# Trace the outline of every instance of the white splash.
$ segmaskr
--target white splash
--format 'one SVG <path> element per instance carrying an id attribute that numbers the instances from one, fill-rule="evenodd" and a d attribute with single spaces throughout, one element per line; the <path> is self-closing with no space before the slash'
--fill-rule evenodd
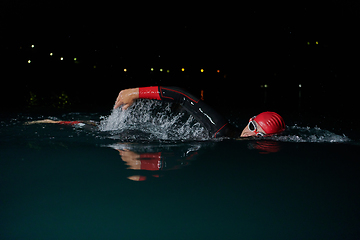
<path id="1" fill-rule="evenodd" d="M 134 130 L 149 135 L 151 139 L 170 140 L 203 140 L 208 139 L 208 132 L 190 115 L 172 111 L 171 107 L 171 103 L 165 103 L 156 101 L 140 100 L 124 111 L 120 108 L 113 110 L 109 116 L 105 117 L 101 117 L 101 121 L 99 127 L 99 131 L 119 131 Z"/>
<path id="2" fill-rule="evenodd" d="M 288 127 L 287 131 L 282 135 L 276 136 L 271 137 L 271 139 L 276 141 L 291 142 L 301 142 L 324 143 L 339 143 L 352 141 L 347 136 L 343 135 L 338 135 L 334 133 L 327 130 L 320 129 L 319 127 L 312 128 L 308 127 L 300 127 L 296 125 L 294 126 Z"/>

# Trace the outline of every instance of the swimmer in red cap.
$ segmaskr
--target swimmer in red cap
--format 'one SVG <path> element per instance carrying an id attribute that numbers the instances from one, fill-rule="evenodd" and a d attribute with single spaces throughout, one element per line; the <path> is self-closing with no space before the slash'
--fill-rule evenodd
<path id="1" fill-rule="evenodd" d="M 241 134 L 241 137 L 244 137 L 256 135 L 262 136 L 265 135 L 269 135 L 279 133 L 285 130 L 285 123 L 282 117 L 278 114 L 274 112 L 263 112 L 251 118 L 250 119 L 247 127 L 245 127 Z"/>
<path id="2" fill-rule="evenodd" d="M 209 136 L 214 138 L 225 137 L 233 138 L 257 136 L 262 136 L 280 133 L 285 130 L 285 124 L 283 118 L 278 114 L 274 112 L 263 112 L 251 118 L 245 128 L 241 130 L 233 126 L 225 119 L 213 109 L 201 100 L 180 88 L 172 87 L 154 86 L 156 87 L 145 87 L 128 89 L 120 91 L 115 103 L 114 108 L 115 109 L 121 106 L 124 111 L 138 99 L 150 99 L 174 102 L 178 103 L 200 122 L 204 128 L 208 129 Z M 92 121 L 58 121 L 47 119 L 28 122 L 25 124 L 44 123 L 53 123 L 69 125 L 76 125 L 84 127 L 92 127 L 97 124 Z"/>
<path id="3" fill-rule="evenodd" d="M 125 110 L 134 103 L 136 99 L 152 99 L 165 101 L 176 102 L 180 104 L 202 124 L 209 132 L 211 137 L 215 138 L 224 137 L 237 138 L 241 137 L 260 136 L 275 134 L 280 133 L 285 130 L 285 123 L 282 117 L 278 114 L 274 112 L 264 112 L 252 117 L 247 125 L 242 131 L 228 123 L 226 119 L 225 119 L 209 106 L 201 100 L 180 88 L 174 87 L 168 87 L 156 86 L 154 87 L 145 87 L 128 89 L 120 91 L 115 103 L 114 108 L 115 109 L 121 106 L 123 110 Z"/>

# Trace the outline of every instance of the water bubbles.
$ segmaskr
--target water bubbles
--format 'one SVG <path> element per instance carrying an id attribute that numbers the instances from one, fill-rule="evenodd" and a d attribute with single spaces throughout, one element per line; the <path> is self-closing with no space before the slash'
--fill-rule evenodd
<path id="1" fill-rule="evenodd" d="M 192 116 L 186 113 L 172 109 L 173 105 L 170 103 L 146 100 L 139 100 L 133 105 L 131 107 L 124 111 L 120 108 L 113 110 L 109 116 L 103 117 L 99 125 L 99 130 L 103 132 L 106 131 L 120 139 L 124 139 L 128 140 L 130 138 L 140 140 L 204 140 L 209 138 L 208 133 Z"/>
<path id="2" fill-rule="evenodd" d="M 271 139 L 276 141 L 289 142 L 293 142 L 328 143 L 340 143 L 352 141 L 349 138 L 344 135 L 338 135 L 334 133 L 327 130 L 320 129 L 319 127 L 312 128 L 308 127 L 301 127 L 296 125 L 294 126 L 288 127 L 287 131 L 283 134 L 278 136 L 272 136 Z"/>

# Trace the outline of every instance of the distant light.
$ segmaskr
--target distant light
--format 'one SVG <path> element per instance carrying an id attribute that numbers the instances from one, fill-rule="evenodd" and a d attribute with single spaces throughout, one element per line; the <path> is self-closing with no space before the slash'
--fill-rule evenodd
<path id="1" fill-rule="evenodd" d="M 264 84 L 263 87 L 266 88 L 269 86 L 266 84 Z"/>
<path id="2" fill-rule="evenodd" d="M 164 69 L 160 69 L 160 72 L 164 71 L 162 70 Z"/>
<path id="3" fill-rule="evenodd" d="M 202 72 L 204 72 L 204 69 L 199 70 Z"/>
<path id="4" fill-rule="evenodd" d="M 36 46 L 32 45 L 31 44 L 31 48 L 34 48 Z"/>
<path id="5" fill-rule="evenodd" d="M 74 61 L 77 61 L 77 58 L 75 56 Z"/>
<path id="6" fill-rule="evenodd" d="M 125 67 L 124 72 L 127 72 L 127 69 Z"/>
<path id="7" fill-rule="evenodd" d="M 307 45 L 310 45 L 310 42 L 307 42 Z"/>
<path id="8" fill-rule="evenodd" d="M 60 60 L 63 61 L 63 57 L 61 57 Z"/>
<path id="9" fill-rule="evenodd" d="M 50 53 L 50 56 L 53 56 L 53 53 Z"/>
<path id="10" fill-rule="evenodd" d="M 318 45 L 318 41 L 316 41 L 316 45 Z"/>
<path id="11" fill-rule="evenodd" d="M 31 60 L 26 61 L 30 64 L 31 62 Z"/>
<path id="12" fill-rule="evenodd" d="M 98 67 L 95 65 L 92 67 L 95 69 Z"/>
<path id="13" fill-rule="evenodd" d="M 171 72 L 169 71 L 171 70 L 167 70 L 167 73 Z"/>
<path id="14" fill-rule="evenodd" d="M 154 68 L 149 69 L 152 71 L 154 71 Z"/>
<path id="15" fill-rule="evenodd" d="M 217 70 L 217 73 L 220 73 L 220 70 Z"/>
<path id="16" fill-rule="evenodd" d="M 300 89 L 302 86 L 302 84 L 301 84 L 298 85 Z"/>
<path id="17" fill-rule="evenodd" d="M 185 68 L 183 68 L 180 70 L 184 72 L 185 70 Z"/>

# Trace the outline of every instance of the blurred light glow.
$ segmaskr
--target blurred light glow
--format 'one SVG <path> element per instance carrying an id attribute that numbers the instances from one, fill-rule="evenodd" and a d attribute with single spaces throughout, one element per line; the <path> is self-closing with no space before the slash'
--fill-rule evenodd
<path id="1" fill-rule="evenodd" d="M 185 70 L 185 68 L 183 68 L 180 70 L 184 72 Z"/>
<path id="2" fill-rule="evenodd" d="M 31 60 L 26 61 L 30 64 L 31 62 Z"/>
<path id="3" fill-rule="evenodd" d="M 75 56 L 74 61 L 77 61 L 77 58 Z"/>
<path id="4" fill-rule="evenodd" d="M 199 70 L 202 72 L 204 72 L 204 69 Z"/>
<path id="5" fill-rule="evenodd" d="M 171 70 L 167 70 L 167 73 L 171 72 L 169 71 Z"/>
<path id="6" fill-rule="evenodd" d="M 127 69 L 125 67 L 124 72 L 127 72 Z"/>
<path id="7" fill-rule="evenodd" d="M 60 60 L 63 61 L 63 57 L 61 57 Z"/>
<path id="8" fill-rule="evenodd" d="M 50 53 L 50 56 L 53 56 L 53 53 Z"/>
<path id="9" fill-rule="evenodd" d="M 31 48 L 34 48 L 36 46 L 32 45 L 31 44 Z"/>
<path id="10" fill-rule="evenodd" d="M 318 41 L 314 42 L 317 44 L 315 45 L 318 45 Z"/>
<path id="11" fill-rule="evenodd" d="M 149 69 L 152 71 L 154 71 L 154 68 Z"/>
<path id="12" fill-rule="evenodd" d="M 302 84 L 301 84 L 298 85 L 300 89 L 302 86 Z"/>
<path id="13" fill-rule="evenodd" d="M 160 72 L 164 71 L 162 70 L 164 69 L 160 69 Z"/>
<path id="14" fill-rule="evenodd" d="M 310 42 L 307 42 L 307 45 L 310 45 Z"/>
<path id="15" fill-rule="evenodd" d="M 220 73 L 220 70 L 217 70 L 217 73 Z"/>

